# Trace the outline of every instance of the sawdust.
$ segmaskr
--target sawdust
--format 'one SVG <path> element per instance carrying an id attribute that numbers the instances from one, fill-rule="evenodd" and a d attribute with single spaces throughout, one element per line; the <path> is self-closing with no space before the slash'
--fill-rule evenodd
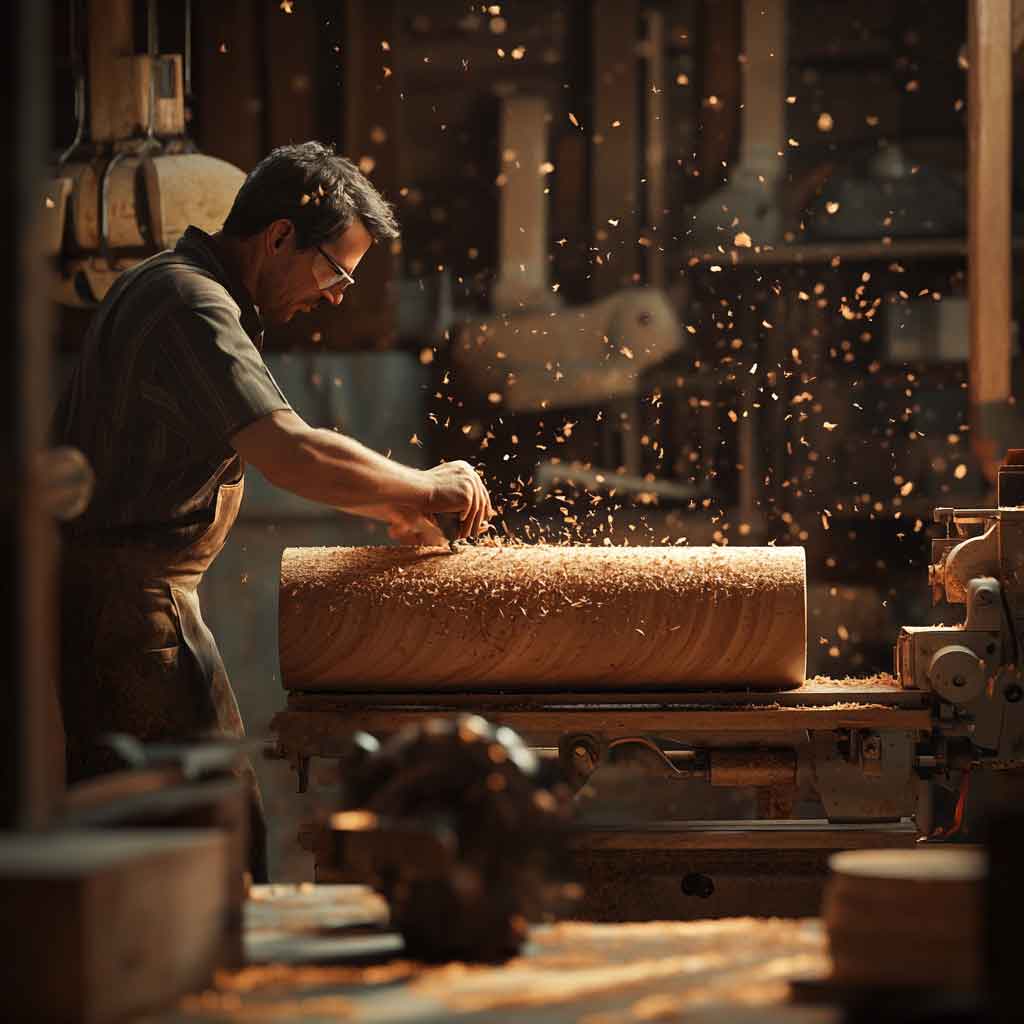
<path id="1" fill-rule="evenodd" d="M 456 554 L 438 548 L 289 548 L 283 556 L 280 602 L 280 655 L 284 685 L 300 689 L 391 688 L 494 686 L 523 689 L 610 684 L 621 687 L 733 685 L 783 689 L 799 685 L 805 675 L 805 558 L 800 548 L 609 548 L 533 545 L 467 548 Z"/>
<path id="2" fill-rule="evenodd" d="M 888 673 L 878 673 L 872 675 L 860 677 L 831 677 L 821 675 L 810 677 L 805 681 L 804 686 L 809 689 L 852 689 L 857 690 L 880 689 L 900 689 L 900 683 L 895 677 Z"/>
<path id="3" fill-rule="evenodd" d="M 363 967 L 274 964 L 251 966 L 234 971 L 217 970 L 213 987 L 205 992 L 184 997 L 177 1008 L 186 1014 L 233 1021 L 288 1021 L 315 1015 L 338 1020 L 350 1019 L 355 1013 L 355 1007 L 349 999 L 337 994 L 320 992 L 306 996 L 295 995 L 297 990 L 336 987 L 362 987 L 393 984 L 413 977 L 421 968 L 413 962 L 399 960 L 384 964 L 376 964 Z M 268 996 L 288 996 L 263 1001 Z"/>
<path id="4" fill-rule="evenodd" d="M 237 995 L 212 992 L 184 998 L 178 1007 L 181 1012 L 190 1015 L 202 1016 L 206 1020 L 241 1021 L 249 1022 L 276 1021 L 294 1021 L 300 1019 L 309 1019 L 314 1015 L 331 1020 L 347 1020 L 355 1017 L 356 1009 L 350 1000 L 340 996 L 331 995 L 294 999 L 287 999 L 266 1003 L 244 1003 Z"/>
<path id="5" fill-rule="evenodd" d="M 658 1019 L 653 1013 L 712 1004 L 767 1005 L 784 1001 L 791 977 L 824 974 L 829 967 L 819 926 L 813 921 L 744 918 L 713 921 L 601 925 L 567 922 L 536 932 L 531 953 L 497 969 L 460 964 L 419 975 L 412 986 L 460 1012 L 483 1012 L 563 1004 L 652 984 L 675 989 L 642 998 L 633 1008 L 649 1015 L 637 1019 Z M 545 954 L 546 946 L 556 951 L 569 946 L 579 960 L 575 966 Z"/>

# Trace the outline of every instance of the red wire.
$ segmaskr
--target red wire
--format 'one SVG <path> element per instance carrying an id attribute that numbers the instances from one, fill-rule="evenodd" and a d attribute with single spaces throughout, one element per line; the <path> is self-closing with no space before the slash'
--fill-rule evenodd
<path id="1" fill-rule="evenodd" d="M 936 828 L 929 838 L 934 839 L 946 839 L 951 838 L 959 833 L 963 825 L 964 814 L 969 791 L 970 775 L 970 768 L 964 771 L 960 787 L 958 800 L 955 808 L 953 822 L 951 826 L 947 829 Z"/>

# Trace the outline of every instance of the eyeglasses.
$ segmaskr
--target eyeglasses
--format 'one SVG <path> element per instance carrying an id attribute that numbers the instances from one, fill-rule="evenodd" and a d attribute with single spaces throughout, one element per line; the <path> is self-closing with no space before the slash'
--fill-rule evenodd
<path id="1" fill-rule="evenodd" d="M 355 283 L 353 276 L 330 255 L 322 246 L 318 245 L 317 249 L 327 262 L 336 275 L 330 278 L 321 279 L 317 274 L 317 285 L 324 291 L 334 289 L 339 283 L 343 284 L 342 293 Z"/>

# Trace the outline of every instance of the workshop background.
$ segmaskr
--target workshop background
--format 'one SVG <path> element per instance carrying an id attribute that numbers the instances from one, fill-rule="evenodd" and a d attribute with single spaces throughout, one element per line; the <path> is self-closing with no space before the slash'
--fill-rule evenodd
<path id="1" fill-rule="evenodd" d="M 185 125 L 195 148 L 247 172 L 275 145 L 315 138 L 337 144 L 397 206 L 404 237 L 367 255 L 343 307 L 321 309 L 267 335 L 266 361 L 296 409 L 311 423 L 338 428 L 414 466 L 465 457 L 481 468 L 501 510 L 496 528 L 511 535 L 588 543 L 801 544 L 808 550 L 809 676 L 884 673 L 901 624 L 935 621 L 923 585 L 935 506 L 986 507 L 993 500 L 968 440 L 966 272 L 966 3 L 919 0 L 796 0 L 764 7 L 735 0 L 527 0 L 493 5 L 442 0 L 229 0 L 195 5 L 137 2 L 136 24 L 158 35 L 157 52 L 185 53 Z M 263 737 L 285 698 L 278 677 L 276 606 L 281 551 L 289 545 L 355 544 L 384 539 L 370 526 L 274 490 L 250 470 L 241 518 L 203 586 L 202 600 L 253 736 Z M 53 5 L 55 148 L 67 152 L 76 139 L 76 88 L 86 48 L 84 3 L 61 0 Z M 309 878 L 309 862 L 294 836 L 309 807 L 285 764 L 258 765 L 272 825 L 272 871 L 278 880 Z M 95 299 L 75 283 L 76 296 L 57 307 L 64 367 L 79 346 Z M 1024 197 L 1024 164 L 1016 164 L 1014 202 Z"/>

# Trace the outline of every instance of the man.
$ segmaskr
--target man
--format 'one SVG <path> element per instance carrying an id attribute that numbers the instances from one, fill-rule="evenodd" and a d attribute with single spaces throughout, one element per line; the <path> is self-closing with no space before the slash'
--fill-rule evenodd
<path id="1" fill-rule="evenodd" d="M 70 782 L 115 768 L 111 754 L 96 741 L 106 733 L 122 730 L 146 741 L 184 739 L 206 734 L 243 735 L 242 720 L 216 645 L 202 618 L 196 591 L 203 574 L 224 545 L 242 498 L 244 464 L 251 463 L 273 484 L 310 499 L 389 522 L 391 537 L 409 543 L 443 543 L 434 513 L 458 513 L 461 537 L 476 536 L 493 513 L 486 488 L 468 463 L 456 462 L 421 471 L 398 464 L 331 430 L 312 429 L 291 409 L 259 354 L 264 322 L 282 323 L 324 301 L 340 305 L 368 246 L 399 234 L 392 209 L 353 164 L 317 142 L 272 151 L 246 179 L 220 232 L 211 236 L 191 226 L 174 249 L 153 257 L 120 278 L 98 310 L 55 418 L 55 441 L 80 447 L 92 463 L 98 483 L 89 509 L 65 531 L 62 577 L 62 701 Z M 251 766 L 245 765 L 256 805 L 251 867 L 255 881 L 266 879 L 264 826 Z"/>

